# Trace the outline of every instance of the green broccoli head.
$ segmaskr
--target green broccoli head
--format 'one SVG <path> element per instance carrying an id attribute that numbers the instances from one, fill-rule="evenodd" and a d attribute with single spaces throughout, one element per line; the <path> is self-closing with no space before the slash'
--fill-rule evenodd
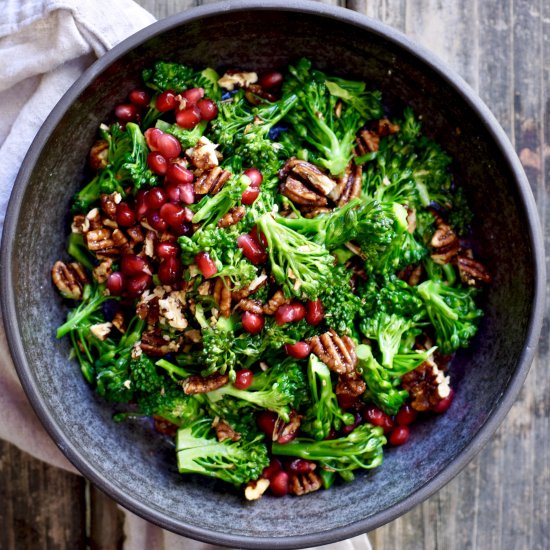
<path id="1" fill-rule="evenodd" d="M 203 414 L 201 401 L 194 396 L 185 395 L 181 387 L 175 384 L 168 384 L 160 390 L 151 391 L 142 395 L 138 400 L 138 406 L 140 411 L 147 416 L 155 416 L 160 417 L 178 426 L 185 426 L 199 419 Z"/>

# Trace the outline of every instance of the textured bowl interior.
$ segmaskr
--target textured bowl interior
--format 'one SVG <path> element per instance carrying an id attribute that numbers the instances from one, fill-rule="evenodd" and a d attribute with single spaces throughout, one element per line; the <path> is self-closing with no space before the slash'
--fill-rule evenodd
<path id="1" fill-rule="evenodd" d="M 502 405 L 521 360 L 529 330 L 537 276 L 530 225 L 534 222 L 512 164 L 467 97 L 428 63 L 414 55 L 395 38 L 384 36 L 383 27 L 347 13 L 340 21 L 325 14 L 313 14 L 311 5 L 302 15 L 282 9 L 202 11 L 199 19 L 185 15 L 188 20 L 183 26 L 176 24 L 184 15 L 154 28 L 143 43 L 125 53 L 119 48 L 111 66 L 100 65 L 85 77 L 91 83 L 75 98 L 70 96 L 57 111 L 60 122 L 43 137 L 44 147 L 34 153 L 35 162 L 28 162 L 19 179 L 20 198 L 11 207 L 8 265 L 3 266 L 11 278 L 14 318 L 8 320 L 19 371 L 34 406 L 59 445 L 83 472 L 116 499 L 143 516 L 177 532 L 212 542 L 253 548 L 264 542 L 270 547 L 303 546 L 324 543 L 360 533 L 389 520 L 427 496 L 426 487 L 432 492 L 457 471 L 457 460 L 468 451 L 471 459 L 473 442 L 479 435 Z M 82 181 L 86 157 L 100 122 L 139 80 L 141 69 L 159 59 L 178 61 L 200 67 L 265 69 L 280 68 L 300 56 L 310 57 L 319 68 L 338 74 L 365 79 L 371 87 L 383 90 L 388 105 L 410 104 L 423 118 L 425 131 L 445 146 L 456 160 L 456 178 L 465 188 L 476 213 L 477 251 L 495 277 L 485 297 L 487 313 L 472 350 L 459 354 L 451 375 L 457 390 L 456 402 L 446 415 L 428 420 L 414 429 L 410 444 L 387 452 L 383 466 L 351 483 L 299 498 L 266 498 L 251 504 L 212 481 L 178 476 L 171 445 L 151 434 L 148 425 L 112 423 L 110 406 L 97 399 L 86 385 L 75 362 L 69 360 L 68 340 L 56 341 L 53 330 L 63 321 L 67 311 L 50 282 L 50 268 L 56 259 L 66 257 L 67 211 L 70 198 Z"/>

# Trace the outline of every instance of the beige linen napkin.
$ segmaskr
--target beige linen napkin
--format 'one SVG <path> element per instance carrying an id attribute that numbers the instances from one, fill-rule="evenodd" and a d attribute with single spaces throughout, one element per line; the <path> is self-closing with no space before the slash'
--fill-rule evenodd
<path id="1" fill-rule="evenodd" d="M 21 163 L 37 131 L 58 100 L 83 71 L 110 48 L 131 34 L 154 22 L 154 17 L 130 0 L 4 0 L 0 22 L 0 236 L 11 190 Z M 34 456 L 53 465 L 75 473 L 75 469 L 61 453 L 45 431 L 29 405 L 15 372 L 6 341 L 3 323 L 0 319 L 0 437 Z M 160 529 L 125 510 L 125 550 L 211 550 L 217 547 L 181 537 Z M 368 538 L 363 535 L 347 541 L 321 547 L 325 550 L 371 550 Z"/>

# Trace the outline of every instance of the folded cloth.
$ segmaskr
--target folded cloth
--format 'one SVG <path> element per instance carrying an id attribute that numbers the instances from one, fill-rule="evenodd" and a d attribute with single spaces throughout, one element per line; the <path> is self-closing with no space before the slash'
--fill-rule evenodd
<path id="1" fill-rule="evenodd" d="M 154 17 L 131 0 L 4 0 L 0 25 L 0 237 L 2 232 L 6 209 L 13 184 L 22 161 L 37 131 L 58 100 L 84 70 L 109 49 L 128 36 L 153 22 Z M 34 456 L 55 466 L 77 473 L 46 433 L 26 399 L 9 354 L 3 324 L 0 317 L 0 418 L 0 438 L 8 441 Z M 161 550 L 166 549 L 211 550 L 217 547 L 188 539 L 160 529 L 125 510 L 125 550 Z M 344 542 L 321 547 L 325 550 L 371 550 L 368 538 L 363 535 Z"/>

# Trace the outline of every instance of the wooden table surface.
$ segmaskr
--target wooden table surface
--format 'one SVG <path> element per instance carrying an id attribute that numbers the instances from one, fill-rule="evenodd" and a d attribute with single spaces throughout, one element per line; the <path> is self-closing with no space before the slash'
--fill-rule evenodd
<path id="1" fill-rule="evenodd" d="M 546 184 L 550 182 L 550 162 L 545 162 L 550 150 L 550 0 L 331 0 L 327 2 L 353 9 L 393 26 L 436 53 L 465 79 L 489 106 L 514 144 L 528 175 L 546 235 L 550 236 Z M 449 484 L 429 499 L 402 517 L 368 534 L 376 550 L 473 549 L 490 550 L 550 549 L 550 372 L 548 368 L 549 328 L 546 320 L 537 355 L 523 390 L 503 424 L 481 453 Z M 0 549 L 112 549 L 121 547 L 120 523 L 113 503 L 79 477 L 58 470 L 35 460 L 7 443 L 0 442 Z M 159 19 L 198 4 L 188 0 L 137 0 Z"/>

